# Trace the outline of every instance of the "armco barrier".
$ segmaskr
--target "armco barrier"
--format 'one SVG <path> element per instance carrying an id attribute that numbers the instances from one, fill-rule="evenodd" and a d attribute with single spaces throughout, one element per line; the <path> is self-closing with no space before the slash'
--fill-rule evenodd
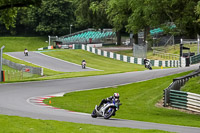
<path id="1" fill-rule="evenodd" d="M 144 59 L 142 58 L 129 57 L 129 56 L 122 55 L 111 52 L 101 50 L 94 47 L 90 47 L 90 46 L 78 44 L 78 47 L 77 45 L 76 47 L 77 44 L 73 44 L 73 49 L 80 49 L 85 50 L 92 53 L 103 56 L 114 59 L 126 62 L 137 64 L 143 65 Z M 161 61 L 157 60 L 150 60 L 150 61 L 152 65 L 152 66 L 161 67 L 161 66 L 166 67 L 179 67 L 180 61 L 176 60 Z M 181 59 L 183 64 L 182 63 L 182 66 L 186 66 L 184 64 L 185 63 L 184 60 L 186 58 L 182 58 L 184 59 Z M 81 47 L 79 46 L 81 45 Z"/>
<path id="2" fill-rule="evenodd" d="M 191 63 L 192 64 L 200 63 L 200 54 L 193 56 L 190 57 Z"/>
<path id="3" fill-rule="evenodd" d="M 34 74 L 37 74 L 43 76 L 43 68 L 36 67 L 26 66 L 22 64 L 15 63 L 5 59 L 3 59 L 3 64 L 15 69 L 20 70 Z"/>
<path id="4" fill-rule="evenodd" d="M 200 95 L 193 93 L 188 92 L 180 91 L 180 89 L 189 79 L 193 77 L 198 76 L 200 75 L 200 66 L 199 69 L 196 71 L 189 74 L 188 75 L 173 79 L 173 81 L 170 85 L 169 87 L 164 90 L 163 101 L 163 105 L 164 107 L 168 106 L 172 106 L 172 107 L 184 109 L 200 113 Z"/>
<path id="5" fill-rule="evenodd" d="M 173 90 L 170 90 L 170 106 L 178 108 L 190 110 L 190 111 L 199 112 L 200 114 L 200 95 L 193 93 L 186 92 Z"/>

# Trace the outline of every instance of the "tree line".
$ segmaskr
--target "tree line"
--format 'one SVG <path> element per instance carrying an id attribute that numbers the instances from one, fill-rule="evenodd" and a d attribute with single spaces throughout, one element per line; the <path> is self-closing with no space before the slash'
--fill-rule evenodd
<path id="1" fill-rule="evenodd" d="M 144 30 L 144 35 L 145 41 L 149 35 L 150 29 L 155 28 L 161 27 L 168 34 L 180 35 L 187 36 L 191 38 L 195 37 L 200 31 L 200 16 L 200 2 L 197 0 L 0 0 L 0 35 L 6 35 L 8 34 L 15 35 L 19 34 L 26 35 L 34 34 L 32 35 L 62 35 L 69 34 L 70 30 L 70 24 L 73 31 L 77 31 L 88 28 L 94 28 L 98 29 L 107 28 L 111 28 L 116 31 L 118 39 L 118 44 L 120 41 L 121 32 L 133 33 L 135 38 L 137 38 L 137 33 Z M 176 28 L 170 28 L 171 23 L 172 24 L 176 25 Z"/>

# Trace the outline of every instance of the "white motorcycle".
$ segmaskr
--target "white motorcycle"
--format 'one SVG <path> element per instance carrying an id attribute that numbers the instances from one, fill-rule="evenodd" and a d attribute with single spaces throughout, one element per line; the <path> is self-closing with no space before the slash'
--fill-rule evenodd
<path id="1" fill-rule="evenodd" d="M 93 118 L 100 117 L 104 117 L 104 119 L 108 119 L 112 116 L 114 116 L 116 111 L 119 110 L 119 106 L 122 105 L 122 104 L 117 101 L 113 100 L 112 102 L 108 102 L 102 106 L 101 107 L 98 111 L 97 107 L 99 106 L 96 105 L 94 110 L 93 111 L 91 115 Z"/>
<path id="2" fill-rule="evenodd" d="M 28 50 L 25 50 L 24 53 L 25 56 L 28 56 Z"/>
<path id="3" fill-rule="evenodd" d="M 151 65 L 150 61 L 147 61 L 145 65 L 145 67 L 149 69 L 150 70 L 152 70 L 152 63 Z"/>
<path id="4" fill-rule="evenodd" d="M 82 62 L 82 69 L 85 69 L 86 67 L 86 62 Z"/>

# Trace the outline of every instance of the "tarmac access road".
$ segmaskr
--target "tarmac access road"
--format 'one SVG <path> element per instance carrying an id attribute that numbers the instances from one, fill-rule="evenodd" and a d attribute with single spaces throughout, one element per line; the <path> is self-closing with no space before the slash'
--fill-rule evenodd
<path id="1" fill-rule="evenodd" d="M 29 56 L 24 56 L 24 53 L 22 52 L 10 52 L 4 53 L 18 59 L 20 59 L 31 63 L 36 65 L 50 69 L 55 71 L 68 72 L 72 72 L 89 71 L 97 71 L 97 69 L 93 69 L 93 68 L 86 67 L 86 69 L 82 69 L 81 65 L 77 65 L 77 64 L 69 62 L 56 58 L 49 56 L 46 55 L 39 52 L 34 52 L 30 51 L 29 54 Z M 80 63 L 81 64 L 81 60 Z"/>
<path id="2" fill-rule="evenodd" d="M 57 109 L 46 106 L 42 106 L 37 103 L 33 104 L 30 99 L 36 98 L 40 98 L 45 96 L 49 96 L 53 94 L 73 92 L 74 91 L 93 89 L 97 89 L 106 87 L 110 86 L 114 86 L 136 82 L 143 81 L 156 78 L 178 73 L 191 70 L 197 69 L 200 67 L 197 65 L 192 65 L 194 66 L 183 68 L 176 68 L 153 70 L 141 71 L 116 74 L 105 75 L 84 77 L 73 78 L 52 80 L 40 81 L 29 82 L 17 83 L 12 83 L 0 84 L 0 114 L 19 116 L 24 117 L 28 117 L 36 119 L 53 120 L 73 122 L 78 123 L 82 123 L 98 125 L 102 125 L 116 127 L 125 127 L 143 129 L 156 129 L 174 132 L 185 133 L 200 133 L 200 128 L 174 125 L 162 124 L 146 122 L 136 121 L 132 120 L 118 119 L 111 118 L 110 120 L 105 120 L 101 118 L 91 118 L 90 114 L 74 112 L 69 111 L 61 109 Z"/>

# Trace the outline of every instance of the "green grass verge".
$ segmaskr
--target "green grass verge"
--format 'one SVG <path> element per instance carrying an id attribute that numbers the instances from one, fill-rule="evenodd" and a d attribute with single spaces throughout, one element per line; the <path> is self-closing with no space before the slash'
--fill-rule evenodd
<path id="1" fill-rule="evenodd" d="M 48 43 L 44 42 L 48 40 L 48 38 L 46 37 L 0 37 L 1 43 L 0 42 L 0 47 L 4 45 L 5 47 L 3 51 L 5 52 L 9 52 L 24 51 L 25 47 L 26 48 L 30 51 L 32 51 L 36 50 L 41 47 L 45 47 L 48 46 Z"/>
<path id="2" fill-rule="evenodd" d="M 167 131 L 155 130 L 147 130 L 137 129 L 125 128 L 111 127 L 103 126 L 99 126 L 88 124 L 81 124 L 68 122 L 64 122 L 51 120 L 38 120 L 29 118 L 25 118 L 21 117 L 13 116 L 0 115 L 0 126 L 1 124 L 0 132 L 3 133 L 47 133 L 62 133 L 66 132 L 77 133 L 89 133 L 87 132 L 94 133 L 114 133 L 118 132 L 129 133 L 164 133 Z"/>
<path id="3" fill-rule="evenodd" d="M 160 78 L 146 81 L 115 87 L 117 88 L 107 88 L 94 90 L 75 92 L 65 94 L 64 97 L 51 98 L 51 106 L 79 112 L 91 113 L 97 103 L 98 105 L 102 99 L 110 96 L 115 92 L 120 93 L 120 99 L 123 105 L 121 106 L 119 111 L 115 114 L 117 118 L 143 121 L 159 123 L 179 125 L 189 126 L 200 127 L 200 116 L 198 115 L 189 114 L 175 110 L 171 110 L 164 108 L 160 107 L 156 107 L 155 104 L 161 100 L 163 96 L 163 90 L 169 86 L 173 78 L 179 77 L 188 74 L 189 72 L 178 74 Z M 49 102 L 49 98 L 44 101 L 47 105 Z"/>
<path id="4" fill-rule="evenodd" d="M 182 88 L 182 92 L 183 91 L 194 93 L 200 94 L 200 76 L 194 78 L 192 78 L 187 82 L 186 83 Z"/>

